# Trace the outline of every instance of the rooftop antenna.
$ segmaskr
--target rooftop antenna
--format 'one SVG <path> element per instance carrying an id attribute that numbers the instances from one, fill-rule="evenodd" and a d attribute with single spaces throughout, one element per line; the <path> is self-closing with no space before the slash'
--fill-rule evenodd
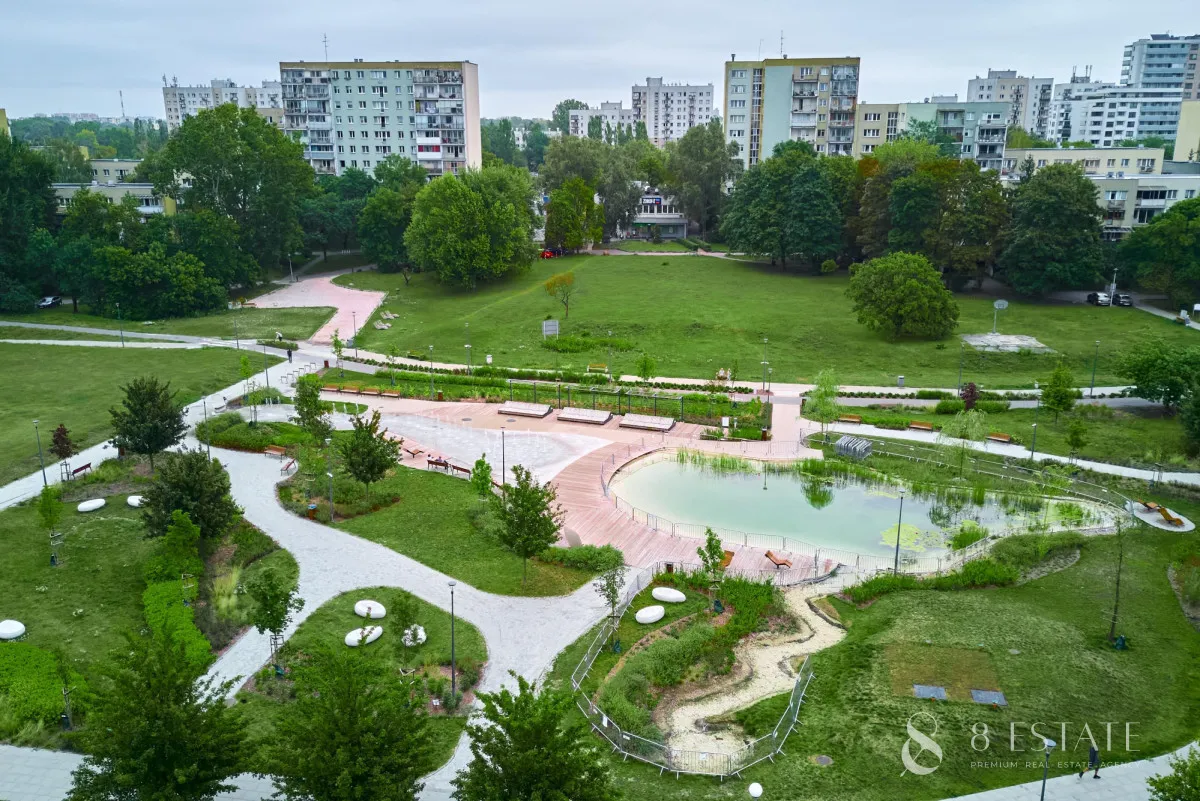
<path id="1" fill-rule="evenodd" d="M 781 28 L 780 39 L 780 54 L 781 58 L 785 58 L 784 51 L 784 32 Z"/>
<path id="2" fill-rule="evenodd" d="M 121 115 L 123 122 L 126 118 L 127 120 L 125 108 L 123 100 L 123 90 L 119 90 L 120 103 L 121 107 L 122 115 Z"/>
<path id="3" fill-rule="evenodd" d="M 325 61 L 328 61 L 328 39 L 326 34 L 323 34 L 322 42 L 323 40 L 324 49 Z"/>
<path id="4" fill-rule="evenodd" d="M 761 50 L 763 42 L 763 38 L 760 38 L 758 45 L 758 53 L 756 61 L 757 60 L 761 60 Z"/>

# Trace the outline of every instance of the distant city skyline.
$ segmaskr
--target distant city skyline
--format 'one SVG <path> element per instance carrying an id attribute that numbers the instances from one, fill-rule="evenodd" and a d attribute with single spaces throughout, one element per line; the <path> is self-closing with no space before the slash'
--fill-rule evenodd
<path id="1" fill-rule="evenodd" d="M 592 104 L 627 99 L 630 86 L 653 74 L 671 81 L 716 85 L 720 108 L 723 64 L 734 53 L 740 59 L 779 57 L 781 51 L 792 57 L 861 57 L 860 102 L 912 102 L 936 94 L 966 94 L 968 80 L 996 68 L 1063 81 L 1090 65 L 1094 79 L 1118 82 L 1124 45 L 1154 33 L 1190 34 L 1198 27 L 1192 0 L 1150 0 L 1133 10 L 1112 0 L 1044 4 L 1026 0 L 947 13 L 945 4 L 914 0 L 899 15 L 893 5 L 869 0 L 846 12 L 815 15 L 780 0 L 750 0 L 735 7 L 707 0 L 687 5 L 680 16 L 645 18 L 643 5 L 623 0 L 601 6 L 570 7 L 539 0 L 519 8 L 476 0 L 457 6 L 453 26 L 447 27 L 443 8 L 406 8 L 401 24 L 394 4 L 368 0 L 354 4 L 354 14 L 318 15 L 329 5 L 311 0 L 290 0 L 283 14 L 276 5 L 213 0 L 201 5 L 107 6 L 102 14 L 79 0 L 66 0 L 52 13 L 37 4 L 5 4 L 0 10 L 0 104 L 12 118 L 62 110 L 120 118 L 122 89 L 126 116 L 163 116 L 162 76 L 190 85 L 227 77 L 244 86 L 279 79 L 279 61 L 323 61 L 326 35 L 330 59 L 469 60 L 479 65 L 482 117 L 548 117 L 555 103 L 570 96 Z"/>

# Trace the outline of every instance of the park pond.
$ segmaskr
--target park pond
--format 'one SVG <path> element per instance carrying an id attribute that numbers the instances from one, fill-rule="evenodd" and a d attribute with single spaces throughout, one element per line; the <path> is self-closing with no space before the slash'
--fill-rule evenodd
<path id="1" fill-rule="evenodd" d="M 1036 493 L 995 493 L 974 487 L 906 487 L 901 515 L 901 484 L 886 478 L 845 473 L 819 476 L 803 472 L 801 465 L 762 465 L 742 460 L 738 469 L 726 469 L 674 455 L 660 454 L 630 464 L 613 475 L 609 490 L 620 508 L 653 526 L 687 536 L 703 537 L 704 526 L 711 527 L 727 541 L 743 539 L 745 544 L 772 547 L 769 537 L 788 538 L 777 545 L 784 550 L 801 543 L 819 549 L 838 549 L 864 555 L 889 556 L 894 553 L 899 523 L 901 555 L 911 557 L 937 557 L 949 552 L 954 535 L 967 529 L 999 534 L 1044 525 L 1054 528 L 1077 528 L 1101 525 L 1107 516 L 1098 507 L 1061 498 L 1046 504 Z"/>

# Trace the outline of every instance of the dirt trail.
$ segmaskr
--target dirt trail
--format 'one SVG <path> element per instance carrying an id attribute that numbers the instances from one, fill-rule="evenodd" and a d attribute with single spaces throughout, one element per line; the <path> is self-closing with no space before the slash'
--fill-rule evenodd
<path id="1" fill-rule="evenodd" d="M 682 701 L 668 709 L 660 722 L 670 747 L 689 750 L 729 752 L 743 745 L 736 733 L 726 728 L 711 728 L 705 721 L 745 708 L 762 699 L 788 691 L 793 687 L 796 674 L 793 665 L 798 658 L 835 645 L 846 634 L 843 630 L 826 622 L 807 607 L 806 599 L 829 594 L 832 588 L 824 584 L 791 587 L 783 592 L 788 607 L 801 623 L 801 630 L 787 635 L 751 637 L 737 647 L 734 671 L 705 687 L 702 696 Z"/>

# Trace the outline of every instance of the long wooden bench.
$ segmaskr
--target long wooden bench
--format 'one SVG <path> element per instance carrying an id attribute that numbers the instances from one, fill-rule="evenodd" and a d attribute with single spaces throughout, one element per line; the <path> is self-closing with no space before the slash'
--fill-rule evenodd
<path id="1" fill-rule="evenodd" d="M 401 394 L 399 392 L 391 391 L 384 391 L 380 393 L 381 397 L 397 399 L 401 398 Z"/>
<path id="2" fill-rule="evenodd" d="M 452 466 L 447 460 L 435 457 L 433 458 L 427 458 L 427 468 L 432 467 L 449 471 Z"/>
<path id="3" fill-rule="evenodd" d="M 663 432 L 671 430 L 676 422 L 674 418 L 668 417 L 634 414 L 625 414 L 621 420 L 618 427 Z"/>
<path id="4" fill-rule="evenodd" d="M 1147 502 L 1137 498 L 1137 503 L 1141 504 L 1145 509 L 1152 512 L 1157 511 L 1160 507 L 1157 503 L 1153 502 Z"/>
<path id="5" fill-rule="evenodd" d="M 908 429 L 932 432 L 934 429 L 933 424 L 929 423 L 917 421 L 911 421 Z"/>
<path id="6" fill-rule="evenodd" d="M 265 454 L 277 456 L 281 459 L 288 454 L 285 447 L 273 445 L 269 445 L 264 450 Z"/>
<path id="7" fill-rule="evenodd" d="M 862 423 L 862 417 L 859 415 L 842 415 L 838 417 L 838 422 L 859 424 Z"/>
<path id="8" fill-rule="evenodd" d="M 775 565 L 776 569 L 783 567 L 792 568 L 793 566 L 790 560 L 785 559 L 775 556 L 772 551 L 768 550 L 765 554 L 766 558 Z"/>
<path id="9" fill-rule="evenodd" d="M 556 419 L 561 421 L 601 425 L 608 423 L 612 418 L 612 413 L 606 410 L 596 409 L 597 410 L 575 407 L 566 407 L 559 411 Z"/>
<path id="10" fill-rule="evenodd" d="M 498 413 L 517 416 L 544 418 L 550 414 L 552 410 L 551 406 L 547 404 L 540 404 L 510 401 L 508 401 L 498 406 Z"/>
<path id="11" fill-rule="evenodd" d="M 367 395 L 380 396 L 382 391 L 377 388 L 363 388 L 359 393 L 363 395 Z"/>
<path id="12" fill-rule="evenodd" d="M 342 391 L 341 387 L 333 385 L 326 385 L 322 387 L 322 391 L 338 393 Z"/>
<path id="13" fill-rule="evenodd" d="M 72 480 L 78 476 L 83 473 L 89 472 L 92 467 L 90 462 L 72 470 L 70 475 Z"/>
<path id="14" fill-rule="evenodd" d="M 592 364 L 588 364 L 586 371 L 588 373 L 597 372 L 606 373 L 608 372 L 608 368 L 607 364 L 599 363 Z"/>
<path id="15" fill-rule="evenodd" d="M 1012 443 L 1012 437 L 1007 434 L 999 432 L 992 432 L 987 435 L 987 439 L 993 441 L 1003 443 Z"/>

